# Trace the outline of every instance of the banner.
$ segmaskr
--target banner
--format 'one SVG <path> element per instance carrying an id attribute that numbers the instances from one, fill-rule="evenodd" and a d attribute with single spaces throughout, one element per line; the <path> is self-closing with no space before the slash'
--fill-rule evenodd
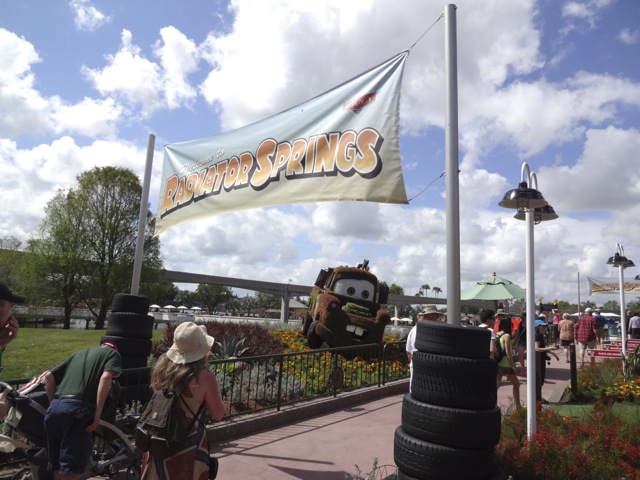
<path id="1" fill-rule="evenodd" d="M 619 279 L 600 277 L 587 277 L 590 289 L 590 295 L 607 294 L 620 294 L 620 284 Z M 640 280 L 624 280 L 624 291 L 631 294 L 640 295 Z"/>
<path id="2" fill-rule="evenodd" d="M 315 98 L 264 120 L 233 131 L 202 139 L 164 146 L 164 159 L 155 229 L 156 235 L 183 223 L 232 211 L 285 204 L 326 201 L 361 201 L 408 204 L 400 161 L 399 134 L 399 110 L 401 79 L 408 51 L 404 51 L 378 66 Z"/>

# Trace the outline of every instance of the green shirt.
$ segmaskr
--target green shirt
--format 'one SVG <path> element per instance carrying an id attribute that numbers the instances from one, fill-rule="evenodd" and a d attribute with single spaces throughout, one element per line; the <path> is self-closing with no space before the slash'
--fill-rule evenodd
<path id="1" fill-rule="evenodd" d="M 110 347 L 95 347 L 90 349 L 80 351 L 72 355 L 51 370 L 57 386 L 56 395 L 73 395 L 82 396 L 88 402 L 95 404 L 99 382 L 104 371 L 114 371 L 116 377 L 122 373 L 121 360 L 121 355 Z"/>

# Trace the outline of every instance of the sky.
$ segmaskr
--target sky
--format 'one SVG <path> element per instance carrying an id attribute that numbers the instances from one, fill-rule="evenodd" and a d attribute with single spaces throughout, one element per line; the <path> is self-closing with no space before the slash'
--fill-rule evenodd
<path id="1" fill-rule="evenodd" d="M 127 167 L 143 178 L 149 133 L 156 136 L 150 191 L 151 210 L 156 214 L 164 145 L 202 138 L 246 126 L 306 101 L 411 47 L 402 82 L 400 117 L 401 162 L 409 205 L 356 202 L 323 202 L 239 211 L 189 223 L 160 234 L 165 269 L 311 286 L 321 268 L 359 264 L 365 257 L 379 280 L 400 285 L 411 296 L 424 284 L 442 289 L 441 298 L 447 297 L 446 236 L 445 124 L 444 3 L 409 0 L 192 0 L 186 3 L 169 0 L 58 0 L 0 0 L 0 170 L 6 178 L 0 185 L 0 231 L 26 242 L 43 220 L 45 208 L 57 191 L 75 186 L 77 174 L 97 166 Z M 459 146 L 460 281 L 462 291 L 494 272 L 524 287 L 526 282 L 526 223 L 513 218 L 515 211 L 498 206 L 505 192 L 518 186 L 524 161 L 537 176 L 539 190 L 560 218 L 534 226 L 535 292 L 544 302 L 590 300 L 599 305 L 618 296 L 589 296 L 587 276 L 618 278 L 618 271 L 605 264 L 618 245 L 640 266 L 640 3 L 635 0 L 461 0 L 456 2 Z M 640 273 L 632 268 L 625 271 L 626 278 Z"/>

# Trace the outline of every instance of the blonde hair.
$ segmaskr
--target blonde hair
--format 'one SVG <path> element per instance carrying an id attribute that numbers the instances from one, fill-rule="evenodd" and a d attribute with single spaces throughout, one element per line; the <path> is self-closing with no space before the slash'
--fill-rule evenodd
<path id="1" fill-rule="evenodd" d="M 186 378 L 197 373 L 201 370 L 206 367 L 208 359 L 208 354 L 196 361 L 185 364 L 179 364 L 172 361 L 167 357 L 165 353 L 159 357 L 151 372 L 151 385 L 156 389 L 160 389 L 165 388 L 174 389 Z"/>

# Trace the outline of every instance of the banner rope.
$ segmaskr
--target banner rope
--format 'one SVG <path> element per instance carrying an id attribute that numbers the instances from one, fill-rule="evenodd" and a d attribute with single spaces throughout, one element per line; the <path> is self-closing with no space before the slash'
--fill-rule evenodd
<path id="1" fill-rule="evenodd" d="M 441 20 L 444 16 L 444 13 L 442 13 L 434 22 L 414 43 L 409 49 L 410 52 L 412 48 L 415 47 L 418 42 L 435 26 L 437 22 Z"/>

